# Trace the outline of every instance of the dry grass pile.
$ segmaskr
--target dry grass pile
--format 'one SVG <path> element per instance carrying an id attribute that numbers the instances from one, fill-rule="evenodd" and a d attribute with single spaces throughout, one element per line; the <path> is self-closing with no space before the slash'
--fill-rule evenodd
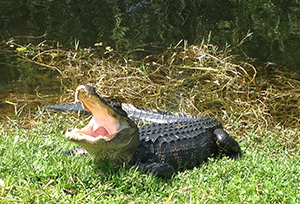
<path id="1" fill-rule="evenodd" d="M 99 92 L 103 97 L 133 104 L 139 106 L 184 113 L 215 117 L 224 120 L 228 123 L 234 124 L 235 121 L 239 121 L 240 126 L 250 125 L 256 129 L 278 125 L 285 127 L 292 127 L 299 126 L 300 120 L 300 75 L 283 69 L 278 69 L 273 65 L 257 68 L 245 62 L 236 60 L 227 50 L 219 51 L 217 47 L 210 44 L 205 44 L 194 46 L 182 47 L 178 45 L 169 49 L 158 55 L 149 55 L 140 60 L 133 60 L 132 56 L 137 52 L 144 52 L 140 49 L 121 54 L 108 47 L 98 47 L 82 49 L 77 47 L 72 50 L 65 50 L 55 46 L 51 46 L 41 43 L 36 46 L 30 45 L 23 47 L 11 42 L 15 46 L 19 47 L 18 55 L 24 60 L 36 63 L 44 67 L 55 70 L 59 73 L 65 92 L 62 102 L 70 102 L 74 100 L 71 93 L 80 84 L 91 84 L 96 87 Z"/>

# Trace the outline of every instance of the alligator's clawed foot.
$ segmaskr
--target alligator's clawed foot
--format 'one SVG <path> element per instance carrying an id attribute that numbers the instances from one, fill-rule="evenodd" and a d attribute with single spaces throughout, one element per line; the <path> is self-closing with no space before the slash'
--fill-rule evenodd
<path id="1" fill-rule="evenodd" d="M 241 157 L 241 149 L 238 143 L 228 135 L 229 134 L 222 129 L 217 129 L 213 132 L 217 139 L 216 140 L 217 146 L 218 144 L 219 149 L 223 150 L 226 155 L 231 159 L 236 159 L 240 157 Z"/>
<path id="2" fill-rule="evenodd" d="M 150 163 L 139 165 L 140 169 L 141 169 L 152 174 L 153 175 L 159 178 L 170 178 L 174 172 L 174 167 L 167 163 L 159 163 L 153 162 L 155 163 Z"/>
<path id="3" fill-rule="evenodd" d="M 69 150 L 63 151 L 62 154 L 69 155 L 87 155 L 88 153 L 84 148 L 80 147 L 76 147 L 76 148 Z"/>

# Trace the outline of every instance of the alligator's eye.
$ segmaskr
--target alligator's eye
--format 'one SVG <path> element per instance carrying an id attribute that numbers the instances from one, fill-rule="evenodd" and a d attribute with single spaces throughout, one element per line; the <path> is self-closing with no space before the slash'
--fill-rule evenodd
<path id="1" fill-rule="evenodd" d="M 108 111 L 108 115 L 114 117 L 115 117 L 115 114 L 110 111 Z"/>
<path id="2" fill-rule="evenodd" d="M 111 111 L 108 111 L 108 115 L 114 117 L 114 118 L 118 118 L 118 116 L 115 112 Z"/>

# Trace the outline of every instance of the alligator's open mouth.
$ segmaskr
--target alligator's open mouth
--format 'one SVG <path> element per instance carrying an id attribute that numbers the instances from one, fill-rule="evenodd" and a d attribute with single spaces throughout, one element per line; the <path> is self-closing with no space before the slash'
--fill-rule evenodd
<path id="1" fill-rule="evenodd" d="M 108 140 L 113 136 L 119 131 L 120 125 L 119 121 L 114 115 L 113 117 L 112 111 L 108 104 L 101 98 L 100 98 L 92 87 L 85 85 L 80 85 L 76 90 L 76 100 L 81 101 L 85 109 L 92 112 L 93 116 L 88 124 L 84 128 L 80 129 L 75 129 L 71 132 L 67 132 L 67 138 L 71 140 L 86 139 L 92 140 L 99 137 L 103 139 Z M 74 132 L 77 135 L 74 139 Z"/>
<path id="2" fill-rule="evenodd" d="M 94 137 L 107 137 L 107 136 L 116 134 L 118 131 L 120 126 L 119 122 L 117 118 L 113 117 L 110 109 L 106 103 L 106 102 L 96 95 L 95 96 L 94 90 L 90 90 L 89 91 L 88 86 L 82 85 L 84 86 L 79 86 L 76 91 L 76 100 L 77 100 L 81 101 L 85 109 L 89 110 L 94 115 L 88 124 L 84 129 L 86 132 L 83 134 Z"/>
<path id="3" fill-rule="evenodd" d="M 98 96 L 93 87 L 86 85 L 82 85 L 76 88 L 76 100 L 79 100 L 83 105 L 86 110 L 92 112 L 93 116 L 87 125 L 81 129 L 76 128 L 70 132 L 66 131 L 66 137 L 70 140 L 77 143 L 85 149 L 94 160 L 99 158 L 104 159 L 118 160 L 122 162 L 127 161 L 131 158 L 132 154 L 128 154 L 126 157 L 118 158 L 119 151 L 126 151 L 126 146 L 131 146 L 136 148 L 137 146 L 139 136 L 137 126 L 129 119 L 124 111 L 111 106 L 102 98 Z"/>
<path id="4" fill-rule="evenodd" d="M 109 106 L 105 100 L 98 96 L 93 87 L 86 85 L 82 85 L 77 87 L 76 92 L 76 101 L 80 101 L 83 105 L 86 110 L 92 112 L 93 116 L 89 122 L 84 128 L 80 129 L 76 128 L 70 132 L 68 130 L 66 134 L 67 138 L 73 141 L 88 140 L 91 142 L 97 139 L 102 139 L 108 141 L 114 137 L 120 130 L 125 128 L 130 127 L 127 122 L 123 120 L 124 116 L 120 115 L 113 109 Z"/>

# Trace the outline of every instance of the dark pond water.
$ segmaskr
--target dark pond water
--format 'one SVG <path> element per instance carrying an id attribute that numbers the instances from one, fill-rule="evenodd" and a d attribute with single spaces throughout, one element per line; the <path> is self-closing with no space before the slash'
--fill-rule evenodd
<path id="1" fill-rule="evenodd" d="M 23 109 L 30 109 L 31 107 L 35 107 L 43 105 L 45 101 L 51 101 L 58 100 L 60 92 L 61 94 L 60 82 L 57 73 L 53 71 L 37 65 L 37 64 L 24 61 L 17 54 L 16 47 L 12 47 L 8 46 L 5 42 L 1 42 L 0 45 L 0 119 L 6 117 L 6 113 L 15 114 L 20 114 Z"/>
<path id="2" fill-rule="evenodd" d="M 279 1 L 233 0 L 228 1 L 218 0 L 205 1 L 177 0 L 156 1 L 148 0 L 102 0 L 96 1 L 92 0 L 82 1 L 77 0 L 67 1 L 37 0 L 33 1 L 4 0 L 0 1 L 0 37 L 2 41 L 0 53 L 0 109 L 3 113 L 7 109 L 12 110 L 14 106 L 6 102 L 12 94 L 15 97 L 22 95 L 36 101 L 46 100 L 47 96 L 54 98 L 60 95 L 59 81 L 52 71 L 40 69 L 37 65 L 22 62 L 15 57 L 15 49 L 6 47 L 5 41 L 11 38 L 17 38 L 19 43 L 25 45 L 29 43 L 37 44 L 43 40 L 57 41 L 66 47 L 74 47 L 78 41 L 81 47 L 89 47 L 99 42 L 119 50 L 129 50 L 142 45 L 150 52 L 162 50 L 171 44 L 175 44 L 182 39 L 188 40 L 188 44 L 200 43 L 204 39 L 218 46 L 222 49 L 229 44 L 235 48 L 232 54 L 236 54 L 244 58 L 256 58 L 253 63 L 257 65 L 263 65 L 269 61 L 299 72 L 300 60 L 299 56 L 300 52 L 300 16 L 299 12 L 300 2 L 293 0 L 287 2 L 283 0 Z M 38 38 L 32 36 L 44 36 Z M 43 96 L 34 97 L 39 94 Z"/>
<path id="3" fill-rule="evenodd" d="M 45 69 L 33 63 L 25 62 L 17 58 L 14 52 L 3 48 L 0 52 L 0 118 L 5 117 L 7 113 L 16 114 L 20 114 L 23 108 L 28 109 L 33 106 L 35 107 L 40 106 L 46 101 L 53 101 L 58 99 L 60 92 L 60 82 L 58 78 L 56 73 L 51 70 Z"/>

